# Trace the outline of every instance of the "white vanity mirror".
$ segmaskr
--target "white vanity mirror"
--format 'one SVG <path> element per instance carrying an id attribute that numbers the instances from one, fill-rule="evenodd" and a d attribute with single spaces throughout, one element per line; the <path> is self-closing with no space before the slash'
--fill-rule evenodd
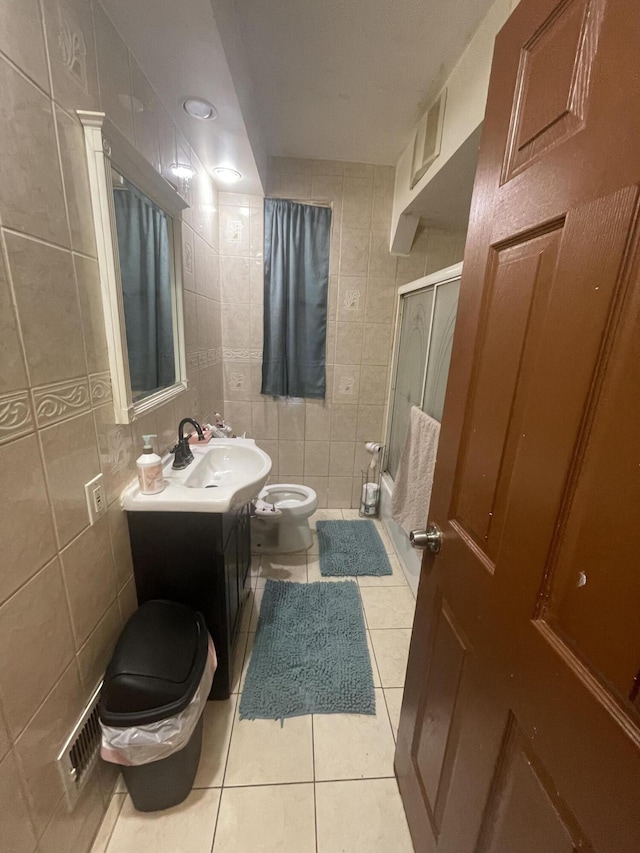
<path id="1" fill-rule="evenodd" d="M 111 378 L 115 416 L 118 423 L 129 423 L 138 416 L 187 390 L 181 277 L 181 218 L 186 202 L 107 119 L 104 113 L 77 111 L 84 128 Z"/>

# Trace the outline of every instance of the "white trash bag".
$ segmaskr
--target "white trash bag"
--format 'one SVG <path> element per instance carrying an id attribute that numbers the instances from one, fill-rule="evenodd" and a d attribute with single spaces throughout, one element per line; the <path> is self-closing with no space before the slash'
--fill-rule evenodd
<path id="1" fill-rule="evenodd" d="M 129 727 L 110 727 L 101 722 L 102 735 L 101 756 L 105 761 L 126 766 L 135 766 L 147 764 L 167 757 L 183 748 L 188 742 L 195 729 L 206 703 L 217 666 L 217 658 L 212 639 L 208 639 L 208 653 L 202 678 L 189 705 L 178 714 L 146 725 Z"/>

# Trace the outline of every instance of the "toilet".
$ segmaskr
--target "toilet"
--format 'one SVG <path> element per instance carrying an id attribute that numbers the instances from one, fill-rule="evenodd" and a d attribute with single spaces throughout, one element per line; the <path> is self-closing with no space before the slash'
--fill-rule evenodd
<path id="1" fill-rule="evenodd" d="M 317 510 L 318 500 L 315 491 L 307 486 L 295 484 L 271 484 L 262 489 L 254 505 L 254 511 L 251 524 L 252 550 L 254 554 L 262 553 L 277 554 L 307 550 L 312 545 L 312 534 L 309 523 L 309 517 Z"/>

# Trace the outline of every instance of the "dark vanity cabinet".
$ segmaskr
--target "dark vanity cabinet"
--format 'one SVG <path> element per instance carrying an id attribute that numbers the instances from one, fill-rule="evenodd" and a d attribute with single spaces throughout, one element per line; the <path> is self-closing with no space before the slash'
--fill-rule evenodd
<path id="1" fill-rule="evenodd" d="M 230 695 L 233 675 L 233 653 L 244 597 L 249 588 L 250 550 L 250 531 L 249 506 L 230 513 L 127 512 L 133 558 L 135 579 L 139 605 L 151 599 L 164 599 L 182 603 L 202 612 L 215 645 L 218 661 L 210 698 L 225 699 Z"/>

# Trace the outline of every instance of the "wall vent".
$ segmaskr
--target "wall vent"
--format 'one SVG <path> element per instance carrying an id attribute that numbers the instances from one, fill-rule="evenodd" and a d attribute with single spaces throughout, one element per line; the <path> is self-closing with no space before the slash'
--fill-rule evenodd
<path id="1" fill-rule="evenodd" d="M 64 789 L 68 810 L 72 811 L 97 762 L 101 740 L 101 731 L 98 713 L 98 704 L 102 681 L 93 693 L 88 703 L 74 727 L 57 758 L 57 763 Z"/>
<path id="2" fill-rule="evenodd" d="M 414 142 L 414 146 L 411 183 L 410 188 L 414 187 L 424 175 L 429 167 L 440 154 L 446 99 L 446 89 L 443 89 L 437 98 L 421 119 L 418 125 Z"/>

